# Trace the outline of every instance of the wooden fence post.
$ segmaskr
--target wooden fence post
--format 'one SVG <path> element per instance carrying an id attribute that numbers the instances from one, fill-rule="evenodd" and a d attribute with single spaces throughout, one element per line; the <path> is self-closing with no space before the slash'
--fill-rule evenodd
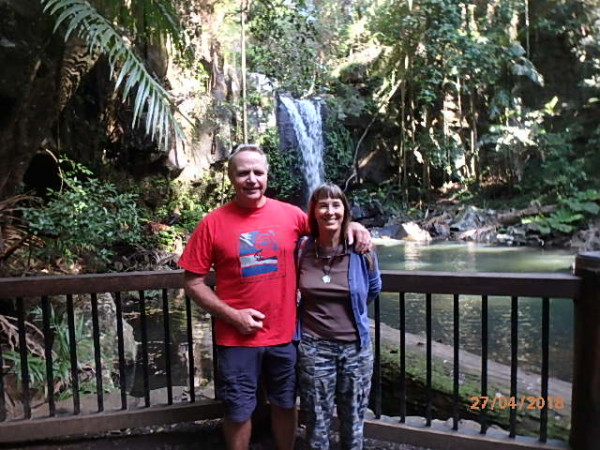
<path id="1" fill-rule="evenodd" d="M 577 255 L 575 263 L 575 275 L 581 277 L 583 282 L 580 298 L 575 300 L 574 321 L 574 361 L 572 407 L 572 419 L 570 443 L 574 450 L 587 450 L 598 449 L 600 444 L 600 293 L 600 252 L 588 252 Z"/>

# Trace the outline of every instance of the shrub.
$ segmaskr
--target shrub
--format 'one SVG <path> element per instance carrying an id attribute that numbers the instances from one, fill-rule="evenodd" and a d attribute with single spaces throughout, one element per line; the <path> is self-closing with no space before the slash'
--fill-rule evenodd
<path id="1" fill-rule="evenodd" d="M 282 200 L 297 203 L 302 199 L 302 193 L 304 182 L 300 165 L 302 157 L 297 149 L 291 149 L 284 151 L 279 150 L 279 141 L 276 128 L 272 128 L 263 135 L 260 143 L 267 156 L 269 164 L 269 177 L 267 195 Z"/>
<path id="2" fill-rule="evenodd" d="M 353 160 L 355 144 L 349 131 L 343 125 L 335 124 L 330 127 L 326 134 L 326 144 L 324 152 L 324 160 L 325 172 L 327 180 L 343 187 L 346 181 L 353 171 Z"/>
<path id="3" fill-rule="evenodd" d="M 50 191 L 49 201 L 41 208 L 28 208 L 23 211 L 23 217 L 27 221 L 30 232 L 42 239 L 44 246 L 36 250 L 36 256 L 47 262 L 63 261 L 70 265 L 80 258 L 86 258 L 90 261 L 107 263 L 115 253 L 113 249 L 116 244 L 124 243 L 133 245 L 141 241 L 140 219 L 136 202 L 137 196 L 133 194 L 119 193 L 114 185 L 91 177 L 91 172 L 83 166 L 67 161 L 71 168 L 63 174 L 64 188 L 60 191 Z"/>

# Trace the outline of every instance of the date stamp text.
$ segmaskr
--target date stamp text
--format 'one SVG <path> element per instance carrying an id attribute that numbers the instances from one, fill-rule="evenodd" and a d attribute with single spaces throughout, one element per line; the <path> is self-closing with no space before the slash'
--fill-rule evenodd
<path id="1" fill-rule="evenodd" d="M 546 407 L 549 409 L 559 410 L 565 407 L 565 402 L 563 397 L 559 396 L 550 396 L 546 398 L 539 396 L 509 396 L 497 395 L 495 396 L 474 396 L 469 398 L 471 403 L 469 408 L 473 410 L 482 410 L 487 409 L 491 410 L 498 409 L 502 410 L 508 408 L 522 410 L 540 410 Z"/>

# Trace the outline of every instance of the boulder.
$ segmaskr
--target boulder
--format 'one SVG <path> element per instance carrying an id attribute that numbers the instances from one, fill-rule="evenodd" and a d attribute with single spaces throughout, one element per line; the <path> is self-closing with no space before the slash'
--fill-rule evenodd
<path id="1" fill-rule="evenodd" d="M 600 250 L 600 221 L 596 221 L 596 222 L 589 224 L 587 229 L 578 231 L 572 237 L 570 244 L 571 248 L 578 249 L 579 252 L 590 251 L 596 251 Z"/>
<path id="2" fill-rule="evenodd" d="M 419 225 L 414 222 L 410 222 L 402 224 L 401 229 L 403 235 L 402 239 L 411 241 L 424 242 L 429 242 L 432 240 L 431 236 L 427 231 L 422 229 Z"/>
<path id="3" fill-rule="evenodd" d="M 493 212 L 480 209 L 474 206 L 469 205 L 460 212 L 457 215 L 453 223 L 449 227 L 453 231 L 463 232 L 472 229 L 480 228 L 489 225 L 495 225 L 496 221 L 494 218 Z"/>

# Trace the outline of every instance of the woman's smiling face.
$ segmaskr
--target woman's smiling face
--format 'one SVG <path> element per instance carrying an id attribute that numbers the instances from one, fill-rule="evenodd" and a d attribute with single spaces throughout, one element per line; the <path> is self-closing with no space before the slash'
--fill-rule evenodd
<path id="1" fill-rule="evenodd" d="M 341 199 L 328 198 L 319 199 L 315 204 L 314 209 L 315 217 L 317 221 L 319 229 L 319 235 L 327 235 L 332 236 L 337 235 L 341 235 L 343 219 L 344 219 L 345 211 L 344 205 Z"/>

